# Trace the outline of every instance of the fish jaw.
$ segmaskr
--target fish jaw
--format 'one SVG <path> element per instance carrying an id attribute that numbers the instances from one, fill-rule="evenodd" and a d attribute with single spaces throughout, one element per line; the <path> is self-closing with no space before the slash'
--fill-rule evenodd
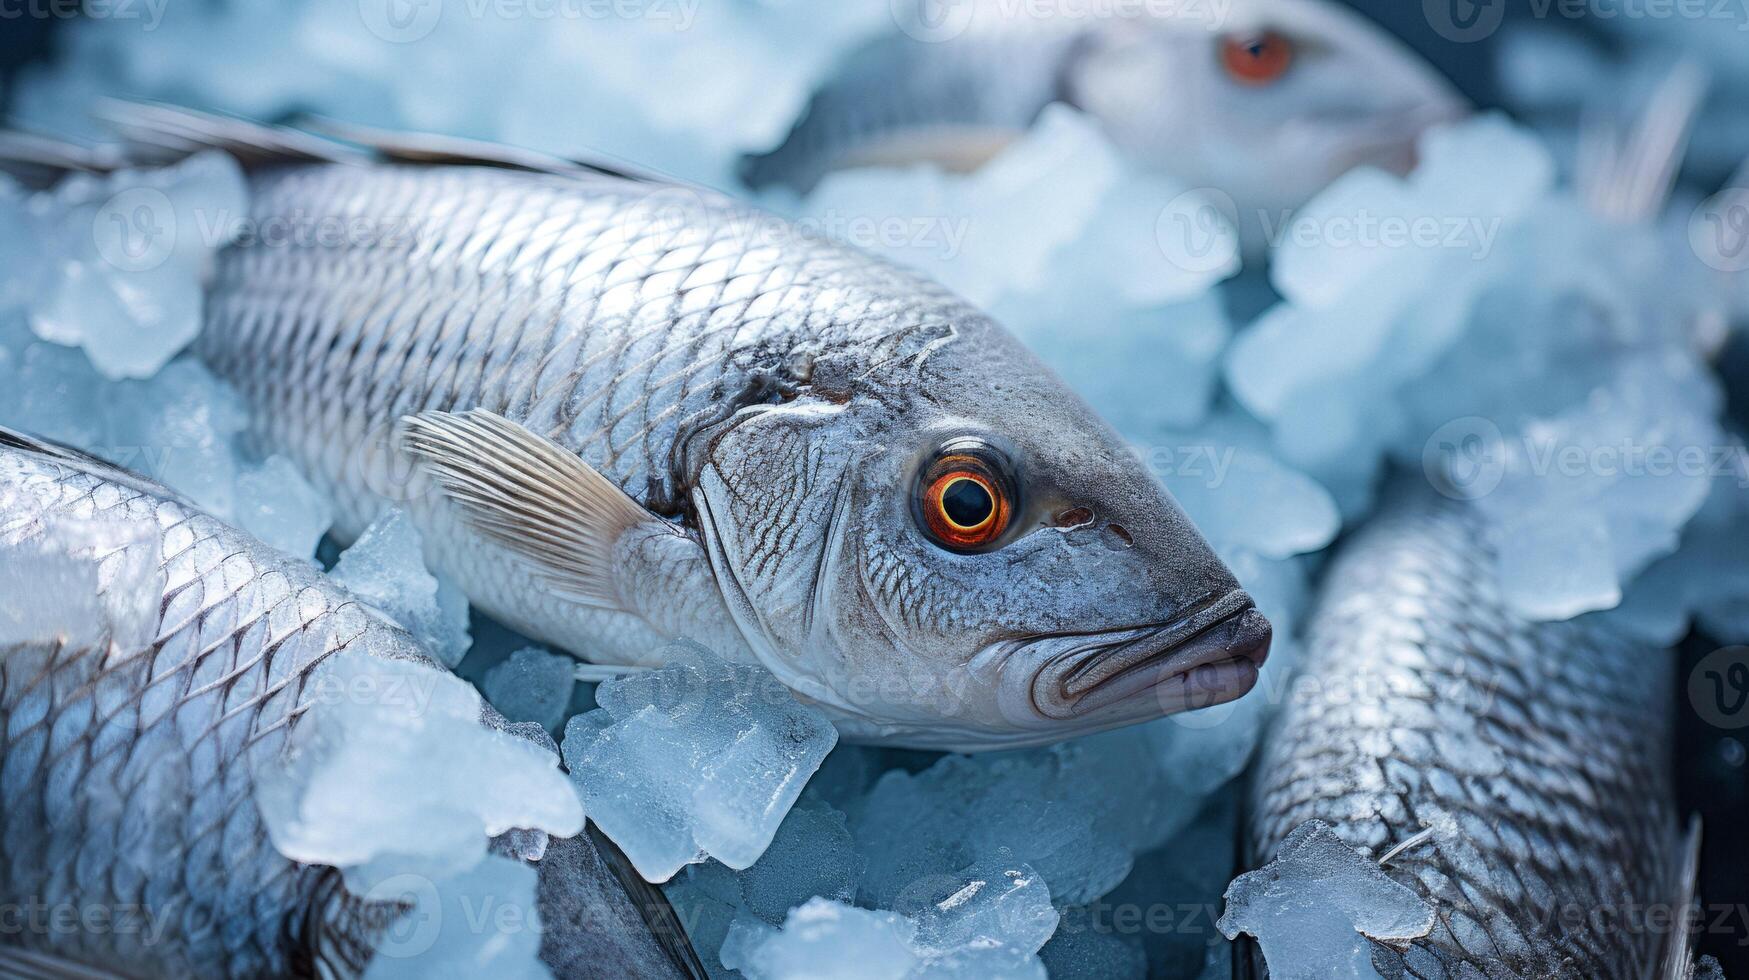
<path id="1" fill-rule="evenodd" d="M 996 643 L 979 658 L 996 677 L 998 703 L 1005 722 L 1016 729 L 1016 734 L 996 739 L 1003 748 L 1052 742 L 1236 700 L 1252 690 L 1271 646 L 1272 628 L 1247 593 L 1234 589 L 1168 622 L 1096 633 L 1029 638 Z"/>

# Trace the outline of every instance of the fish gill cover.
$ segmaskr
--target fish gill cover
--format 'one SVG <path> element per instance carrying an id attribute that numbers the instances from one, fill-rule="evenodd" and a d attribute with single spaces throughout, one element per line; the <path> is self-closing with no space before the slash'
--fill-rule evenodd
<path id="1" fill-rule="evenodd" d="M 558 733 L 585 812 L 672 901 L 707 970 L 721 977 L 1228 976 L 1236 952 L 1215 925 L 1235 864 L 1243 773 L 1274 711 L 1294 696 L 1300 626 L 1331 543 L 1373 515 L 1390 473 L 1408 473 L 1488 516 L 1490 566 L 1505 605 L 1530 624 L 1598 614 L 1608 626 L 1662 647 L 1699 622 L 1717 643 L 1749 643 L 1749 469 L 1715 367 L 1749 308 L 1744 190 L 1709 196 L 1749 147 L 1720 96 L 1695 129 L 1713 180 L 1680 183 L 1670 204 L 1637 221 L 1600 216 L 1574 184 L 1586 155 L 1575 107 L 1600 91 L 1634 92 L 1611 57 L 1654 66 L 1664 43 L 1709 25 L 1668 19 L 1611 52 L 1546 24 L 1506 29 L 1503 79 L 1523 122 L 1493 112 L 1442 123 L 1419 139 L 1413 170 L 1350 170 L 1291 215 L 1145 164 L 1091 110 L 1053 104 L 971 173 L 879 165 L 829 173 L 805 194 L 769 186 L 756 199 L 805 227 L 926 272 L 992 314 L 1049 362 L 1121 435 L 1174 495 L 1275 628 L 1275 648 L 1253 693 L 1237 701 L 1039 749 L 948 756 L 842 743 L 817 709 L 769 690 L 761 667 L 700 663 L 608 680 L 477 616 L 469 627 L 460 593 L 426 566 L 420 534 L 391 511 L 339 556 L 333 578 L 409 631 L 510 717 Z M 21 125 L 81 139 L 105 135 L 85 112 L 105 94 L 192 102 L 265 120 L 296 114 L 490 139 L 552 153 L 598 155 L 733 189 L 744 157 L 771 149 L 850 55 L 893 31 L 895 3 L 654 0 L 622 5 L 312 0 L 293 4 L 145 4 L 64 24 L 50 56 L 16 74 L 7 107 Z M 230 156 L 203 152 L 171 166 L 0 187 L 0 424 L 79 446 L 154 478 L 288 554 L 309 560 L 336 517 L 335 503 L 289 460 L 247 443 L 245 402 L 185 349 L 202 327 L 202 276 L 246 225 L 248 185 Z M 578 821 L 535 749 L 469 726 L 472 690 L 442 684 L 443 711 L 399 719 L 339 708 L 310 718 L 307 748 L 259 802 L 287 856 L 348 868 L 350 886 L 413 869 L 432 882 L 411 921 L 438 924 L 372 964 L 380 974 L 546 976 L 529 930 L 481 946 L 478 895 L 510 900 L 538 930 L 528 869 L 485 849 L 486 836 L 517 826 L 570 834 Z M 1279 888 L 1312 861 L 1331 914 L 1235 881 L 1245 900 L 1227 926 L 1333 953 L 1357 977 L 1372 969 L 1355 937 L 1418 908 L 1320 830 L 1307 829 L 1275 866 Z M 6 636 L 35 637 L 47 608 L 85 622 L 80 569 L 59 564 L 30 591 L 2 564 Z M 1694 51 L 1725 80 L 1749 73 L 1749 47 Z M 924 44 L 951 40 L 954 23 L 900 19 Z"/>

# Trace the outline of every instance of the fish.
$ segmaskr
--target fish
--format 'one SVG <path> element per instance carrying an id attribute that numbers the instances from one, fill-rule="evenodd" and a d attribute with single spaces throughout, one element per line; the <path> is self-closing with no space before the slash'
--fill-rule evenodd
<path id="1" fill-rule="evenodd" d="M 829 717 L 848 741 L 962 752 L 1039 745 L 1234 699 L 1250 690 L 1269 651 L 1270 623 L 1137 453 L 1028 350 L 988 316 L 933 281 L 722 195 L 653 176 L 460 140 L 327 126 L 328 137 L 154 105 L 114 113 L 125 143 L 164 159 L 215 148 L 246 164 L 253 200 L 248 230 L 215 258 L 194 354 L 251 406 L 251 443 L 289 459 L 336 505 L 335 537 L 344 542 L 395 506 L 421 531 L 427 563 L 488 616 L 611 672 L 652 669 L 689 644 L 766 670 Z"/>
<path id="2" fill-rule="evenodd" d="M 0 939 L 0 976 L 351 977 L 363 974 L 378 943 L 408 909 L 399 901 L 374 901 L 351 894 L 335 867 L 293 861 L 277 851 L 255 802 L 259 762 L 283 752 L 318 695 L 317 671 L 333 657 L 350 652 L 441 669 L 405 632 L 328 580 L 314 564 L 287 556 L 214 519 L 159 484 L 75 450 L 0 428 L 0 547 L 9 593 L 0 620 L 7 637 L 0 649 L 0 907 L 8 911 Z M 501 854 L 537 861 L 543 956 L 566 976 L 702 977 L 695 955 L 672 928 L 672 911 L 653 888 L 621 884 L 629 864 L 596 834 L 559 839 L 538 831 L 511 831 L 497 841 Z M 483 704 L 481 724 L 553 747 L 545 733 L 513 725 Z M 21 608 L 19 582 L 36 583 L 26 602 L 64 594 L 64 608 Z"/>
<path id="3" fill-rule="evenodd" d="M 1273 854 L 1297 827 L 1319 820 L 1434 909 L 1433 931 L 1406 944 L 1373 943 L 1373 963 L 1382 976 L 1437 980 L 1462 977 L 1584 977 L 1605 980 L 1686 977 L 1688 954 L 1682 923 L 1694 896 L 1699 827 L 1679 825 L 1674 794 L 1674 663 L 1670 652 L 1646 648 L 1594 617 L 1544 623 L 1527 622 L 1504 603 L 1493 570 L 1489 523 L 1471 505 L 1420 488 L 1402 487 L 1380 514 L 1359 529 L 1333 559 L 1307 625 L 1303 664 L 1262 746 L 1251 785 L 1247 840 L 1253 866 Z"/>
<path id="4" fill-rule="evenodd" d="M 1416 139 L 1429 127 L 1464 117 L 1472 107 L 1453 85 L 1408 47 L 1357 13 L 1329 0 L 1218 0 L 1112 7 L 964 0 L 923 18 L 899 16 L 899 27 L 853 50 L 813 94 L 790 131 L 776 147 L 743 158 L 740 176 L 755 190 L 781 186 L 804 194 L 834 170 L 933 163 L 951 171 L 974 170 L 1023 134 L 1048 104 L 1063 103 L 1086 112 L 1133 163 L 1192 187 L 1226 194 L 1250 251 L 1265 246 L 1289 213 L 1345 172 L 1364 165 L 1403 174 L 1414 165 Z"/>

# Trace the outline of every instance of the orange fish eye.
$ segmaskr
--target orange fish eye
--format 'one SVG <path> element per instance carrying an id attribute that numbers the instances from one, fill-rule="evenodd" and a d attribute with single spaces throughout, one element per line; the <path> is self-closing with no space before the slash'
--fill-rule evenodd
<path id="1" fill-rule="evenodd" d="M 1293 42 L 1281 34 L 1268 30 L 1244 34 L 1228 35 L 1221 40 L 1221 59 L 1224 68 L 1234 80 L 1247 85 L 1264 85 L 1274 82 L 1284 75 L 1292 63 L 1294 53 Z"/>
<path id="2" fill-rule="evenodd" d="M 967 456 L 948 456 L 934 464 L 924 487 L 920 504 L 926 530 L 941 544 L 951 549 L 968 550 L 983 547 L 1000 538 L 1008 526 L 1012 504 L 999 481 L 987 472 L 980 460 Z"/>

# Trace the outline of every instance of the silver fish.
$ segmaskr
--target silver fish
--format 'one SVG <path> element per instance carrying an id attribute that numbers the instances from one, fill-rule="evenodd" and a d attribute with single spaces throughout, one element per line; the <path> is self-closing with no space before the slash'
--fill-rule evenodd
<path id="1" fill-rule="evenodd" d="M 436 666 L 407 635 L 327 581 L 316 568 L 266 547 L 195 509 L 161 487 L 86 456 L 0 429 L 0 549 L 8 581 L 62 589 L 73 609 L 90 599 L 88 616 L 7 606 L 42 629 L 11 622 L 15 635 L 43 637 L 0 647 L 0 906 L 9 914 L 0 941 L 0 976 L 345 977 L 361 973 L 383 933 L 405 910 L 398 902 L 367 902 L 348 893 L 336 868 L 289 861 L 270 842 L 255 802 L 255 762 L 282 750 L 315 696 L 314 672 L 330 657 L 344 650 Z M 588 837 L 549 841 L 538 831 L 512 831 L 499 845 L 513 855 L 539 857 L 544 956 L 568 976 L 683 976 L 691 949 L 644 923 L 667 924 L 673 914 L 652 890 L 622 883 L 617 857 Z M 541 740 L 525 726 L 508 726 L 488 706 L 481 722 Z"/>
<path id="2" fill-rule="evenodd" d="M 856 49 L 818 90 L 782 145 L 744 161 L 742 176 L 752 186 L 785 185 L 805 192 L 832 170 L 930 161 L 953 170 L 972 170 L 1023 132 L 1049 103 L 1062 102 L 1084 110 L 1135 161 L 1194 187 L 1224 190 L 1246 219 L 1278 219 L 1349 169 L 1368 164 L 1403 172 L 1414 162 L 1414 141 L 1427 126 L 1461 117 L 1470 107 L 1443 77 L 1394 38 L 1352 11 L 1328 0 L 1205 0 L 1132 6 L 1029 4 L 1019 0 L 971 0 L 945 5 L 920 1 L 925 15 L 906 19 L 907 3 L 894 3 L 904 27 Z M 1256 220 L 1240 221 L 1251 237 L 1271 231 Z"/>
<path id="3" fill-rule="evenodd" d="M 292 460 L 338 503 L 338 534 L 350 537 L 391 504 L 404 507 L 425 538 L 428 561 L 485 611 L 528 634 L 606 666 L 650 668 L 676 638 L 764 666 L 858 740 L 961 750 L 1040 744 L 1238 697 L 1253 686 L 1270 641 L 1268 622 L 1134 451 L 1006 331 L 937 284 L 717 195 L 473 144 L 352 132 L 372 153 L 349 155 L 301 135 L 151 107 L 122 123 L 131 139 L 180 154 L 219 145 L 250 165 L 256 230 L 218 256 L 196 353 L 251 401 L 257 441 Z M 300 221 L 344 233 L 297 234 Z"/>
<path id="4" fill-rule="evenodd" d="M 1253 855 L 1260 864 L 1302 822 L 1321 819 L 1350 845 L 1383 861 L 1388 875 L 1417 892 L 1436 911 L 1433 932 L 1402 950 L 1375 943 L 1374 962 L 1382 976 L 1422 978 L 1589 978 L 1621 980 L 1684 976 L 1688 961 L 1681 922 L 1693 893 L 1695 829 L 1684 842 L 1673 797 L 1672 662 L 1668 653 L 1642 648 L 1593 620 L 1530 624 L 1509 611 L 1498 592 L 1486 526 L 1470 509 L 1425 492 L 1403 496 L 1357 534 L 1333 562 L 1308 629 L 1305 662 L 1257 763 L 1250 830 Z"/>

